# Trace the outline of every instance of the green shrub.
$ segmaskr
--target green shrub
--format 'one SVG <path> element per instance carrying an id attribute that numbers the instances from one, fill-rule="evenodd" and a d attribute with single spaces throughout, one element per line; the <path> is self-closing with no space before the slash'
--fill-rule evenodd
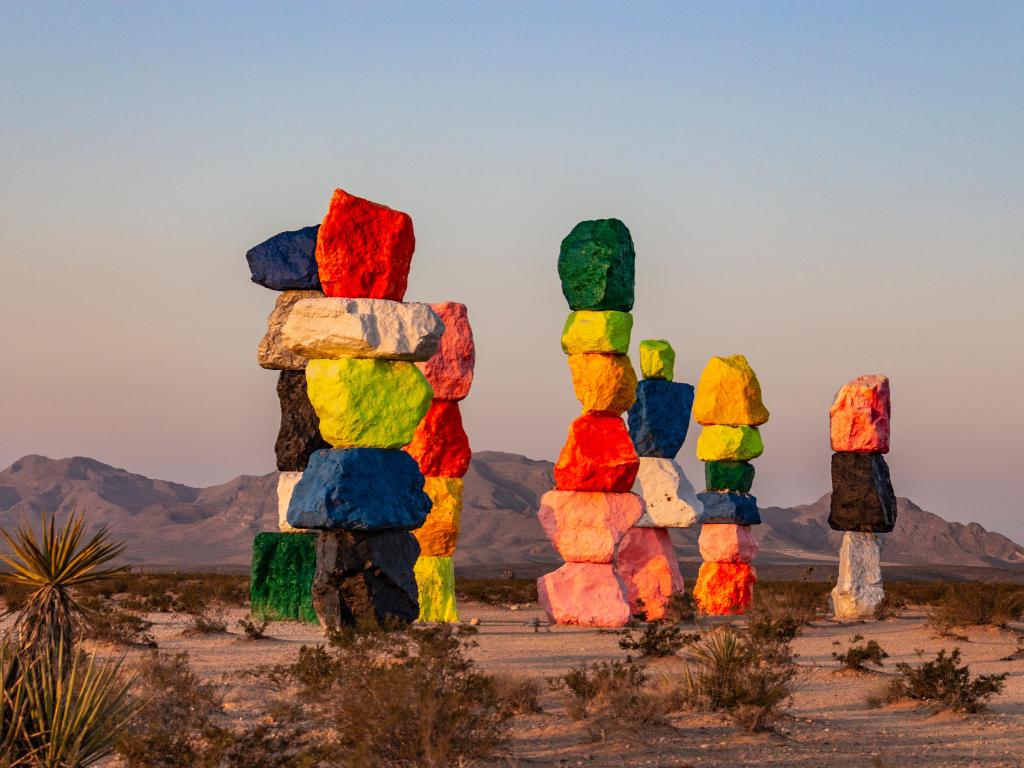
<path id="1" fill-rule="evenodd" d="M 492 677 L 496 695 L 503 712 L 510 715 L 531 714 L 541 713 L 540 699 L 541 689 L 540 685 L 535 679 L 512 675 L 497 675 Z"/>
<path id="2" fill-rule="evenodd" d="M 865 639 L 859 634 L 850 638 L 847 650 L 842 653 L 832 652 L 833 658 L 840 662 L 845 669 L 858 672 L 868 672 L 868 664 L 883 666 L 883 660 L 889 656 L 876 640 L 871 640 L 861 644 L 856 644 Z"/>
<path id="3" fill-rule="evenodd" d="M 645 727 L 664 723 L 669 709 L 669 697 L 646 689 L 648 679 L 641 666 L 629 661 L 614 660 L 578 666 L 561 676 L 548 681 L 552 689 L 562 693 L 568 715 L 575 720 L 590 720 L 588 731 L 592 736 L 603 739 L 612 731 L 624 728 L 634 732 Z"/>
<path id="4" fill-rule="evenodd" d="M 246 640 L 250 641 L 254 641 L 266 638 L 265 631 L 269 624 L 268 620 L 259 618 L 255 618 L 250 615 L 237 621 L 237 626 L 241 629 Z"/>
<path id="5" fill-rule="evenodd" d="M 960 665 L 961 655 L 959 648 L 955 648 L 947 655 L 945 649 L 940 650 L 935 659 L 913 666 L 906 663 L 897 664 L 899 677 L 891 681 L 887 690 L 887 700 L 892 701 L 907 699 L 931 703 L 941 709 L 964 711 L 974 713 L 982 710 L 988 700 L 1002 691 L 1009 674 L 980 675 L 972 679 L 968 665 Z"/>
<path id="6" fill-rule="evenodd" d="M 675 655 L 687 645 L 700 637 L 699 633 L 686 633 L 678 627 L 661 621 L 652 621 L 645 624 L 642 631 L 627 630 L 619 641 L 619 647 L 627 651 L 639 653 L 640 658 L 648 658 L 665 657 Z"/>
<path id="7" fill-rule="evenodd" d="M 972 584 L 950 584 L 940 600 L 935 603 L 929 615 L 929 622 L 942 634 L 954 627 L 964 627 L 976 625 L 990 625 L 1004 627 L 1010 622 L 1018 620 L 1024 612 L 1024 589 L 1016 585 Z"/>
<path id="8" fill-rule="evenodd" d="M 154 624 L 133 612 L 123 610 L 113 603 L 97 596 L 83 598 L 81 602 L 85 613 L 83 637 L 101 642 L 128 646 L 141 645 L 153 648 L 158 646 L 149 631 Z"/>

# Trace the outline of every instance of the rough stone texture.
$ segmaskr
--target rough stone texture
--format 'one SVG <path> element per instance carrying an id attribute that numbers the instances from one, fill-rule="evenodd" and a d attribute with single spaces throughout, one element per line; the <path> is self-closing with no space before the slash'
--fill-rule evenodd
<path id="1" fill-rule="evenodd" d="M 832 489 L 830 513 L 828 520 L 830 527 L 836 530 L 884 533 L 891 532 L 895 525 L 897 514 L 896 500 L 887 465 L 882 454 L 852 453 L 834 453 L 831 461 Z"/>
<path id="2" fill-rule="evenodd" d="M 636 395 L 637 380 L 629 357 L 625 355 L 587 353 L 570 355 L 568 359 L 575 395 L 582 405 L 584 413 L 604 413 L 618 415 L 625 411 L 633 405 Z"/>
<path id="3" fill-rule="evenodd" d="M 693 594 L 699 610 L 708 615 L 729 615 L 742 614 L 753 600 L 753 588 L 756 581 L 756 572 L 749 563 L 728 563 L 706 562 L 701 565 Z"/>
<path id="4" fill-rule="evenodd" d="M 459 478 L 465 475 L 469 468 L 472 454 L 468 438 L 464 430 L 458 401 L 435 400 L 431 404 L 427 414 L 417 427 L 412 440 L 405 449 L 417 462 L 423 475 L 427 477 Z"/>
<path id="5" fill-rule="evenodd" d="M 295 303 L 303 299 L 318 298 L 324 295 L 319 291 L 284 291 L 278 296 L 274 309 L 268 317 L 268 331 L 258 345 L 257 359 L 260 366 L 266 369 L 277 370 L 305 370 L 307 359 L 290 350 L 282 341 L 281 330 Z"/>
<path id="6" fill-rule="evenodd" d="M 622 419 L 615 416 L 586 414 L 574 420 L 570 426 L 568 437 L 554 468 L 556 488 L 563 491 L 596 491 L 618 493 L 630 493 L 639 468 L 639 461 Z"/>
<path id="7" fill-rule="evenodd" d="M 451 557 L 422 556 L 417 560 L 414 570 L 418 588 L 419 602 L 419 621 L 453 623 L 459 621 L 455 591 L 454 565 Z"/>
<path id="8" fill-rule="evenodd" d="M 667 340 L 649 339 L 640 342 L 640 350 L 641 370 L 644 379 L 662 379 L 671 381 L 674 376 L 675 351 Z"/>
<path id="9" fill-rule="evenodd" d="M 840 550 L 838 578 L 830 597 L 830 605 L 836 619 L 874 619 L 876 609 L 884 597 L 880 561 L 879 543 L 876 536 L 870 533 L 847 531 L 844 535 Z"/>
<path id="10" fill-rule="evenodd" d="M 625 626 L 629 622 L 631 613 L 624 586 L 611 563 L 566 563 L 558 569 L 539 578 L 537 583 L 539 604 L 553 623 L 588 626 L 617 627 Z"/>
<path id="11" fill-rule="evenodd" d="M 300 472 L 304 470 L 312 453 L 330 446 L 321 436 L 318 417 L 308 397 L 304 371 L 293 371 L 285 370 L 280 373 L 277 385 L 277 393 L 280 401 L 281 419 L 275 446 L 277 470 L 284 472 Z"/>
<path id="12" fill-rule="evenodd" d="M 546 493 L 541 499 L 538 517 L 542 527 L 562 557 L 569 562 L 609 563 L 613 561 L 618 543 L 644 512 L 644 504 L 640 496 L 629 493 L 571 492 L 554 490 Z"/>
<path id="13" fill-rule="evenodd" d="M 749 494 L 710 492 L 696 494 L 703 505 L 699 518 L 699 523 L 708 524 L 757 525 L 761 523 L 756 497 Z"/>
<path id="14" fill-rule="evenodd" d="M 291 526 L 287 521 L 287 512 L 295 485 L 298 483 L 302 476 L 303 472 L 280 472 L 278 479 L 277 487 L 278 507 L 278 513 L 279 531 L 287 533 L 296 533 L 301 531 Z"/>
<path id="15" fill-rule="evenodd" d="M 758 546 L 755 540 L 750 526 L 744 525 L 712 524 L 702 526 L 698 542 L 699 549 L 702 559 L 707 562 L 733 562 L 752 563 L 758 551 Z"/>
<path id="16" fill-rule="evenodd" d="M 433 391 L 417 367 L 409 362 L 372 359 L 345 358 L 334 360 L 310 360 L 305 372 L 309 398 L 320 420 L 320 433 L 335 448 L 354 447 L 401 448 L 412 440 L 417 426 L 430 407 Z"/>
<path id="17" fill-rule="evenodd" d="M 629 312 L 581 310 L 570 313 L 563 328 L 561 343 L 563 352 L 568 355 L 593 353 L 616 354 L 628 354 L 633 318 Z"/>
<path id="18" fill-rule="evenodd" d="M 830 423 L 832 451 L 888 453 L 889 449 L 891 405 L 889 382 L 887 377 L 880 375 L 865 375 L 852 380 L 840 389 L 830 409 Z"/>
<path id="19" fill-rule="evenodd" d="M 755 469 L 753 464 L 743 461 L 709 461 L 704 463 L 706 491 L 732 491 L 740 493 L 750 493 L 755 475 Z"/>
<path id="20" fill-rule="evenodd" d="M 665 528 L 632 528 L 625 536 L 620 544 L 616 559 L 617 569 L 627 589 L 627 595 L 633 614 L 643 614 L 647 620 L 664 620 L 671 596 L 683 592 L 684 584 L 668 532 Z"/>
<path id="21" fill-rule="evenodd" d="M 466 306 L 460 303 L 449 301 L 430 305 L 445 325 L 438 350 L 428 361 L 417 364 L 434 390 L 434 398 L 446 400 L 462 400 L 468 395 L 473 380 L 475 361 L 475 346 Z"/>
<path id="22" fill-rule="evenodd" d="M 413 361 L 427 361 L 438 349 L 444 324 L 427 303 L 403 303 L 381 299 L 309 298 L 296 302 L 282 327 L 281 338 L 289 350 L 307 359 L 331 359 L 347 357 Z"/>
<path id="23" fill-rule="evenodd" d="M 273 290 L 320 290 L 320 283 L 315 253 L 319 224 L 298 230 L 279 233 L 249 250 L 246 255 L 253 282 Z"/>
<path id="24" fill-rule="evenodd" d="M 728 357 L 712 357 L 703 371 L 697 386 L 697 392 L 693 408 L 694 420 L 703 425 L 737 425 L 756 426 L 765 423 L 770 414 L 763 404 L 760 385 L 756 376 L 743 355 L 733 355 Z"/>
<path id="25" fill-rule="evenodd" d="M 450 557 L 454 555 L 459 535 L 463 502 L 463 480 L 454 478 L 426 477 L 424 483 L 424 491 L 430 499 L 432 506 L 424 524 L 412 532 L 419 543 L 421 556 L 442 557 Z"/>
<path id="26" fill-rule="evenodd" d="M 253 543 L 250 586 L 250 612 L 254 617 L 277 621 L 298 621 L 317 623 L 317 616 L 313 606 L 311 590 L 316 567 L 315 535 L 306 533 L 288 534 L 269 532 L 257 533 Z"/>
<path id="27" fill-rule="evenodd" d="M 696 452 L 700 461 L 715 461 L 732 460 L 747 461 L 758 457 L 763 453 L 764 447 L 759 431 L 756 427 L 740 426 L 711 425 L 704 428 L 698 440 Z"/>
<path id="28" fill-rule="evenodd" d="M 674 458 L 678 453 L 687 435 L 695 388 L 688 384 L 658 379 L 649 379 L 637 383 L 636 402 L 628 411 L 629 432 L 639 455 L 647 457 Z"/>
<path id="29" fill-rule="evenodd" d="M 315 255 L 323 292 L 328 296 L 339 297 L 388 299 L 402 302 L 407 285 L 408 274 L 415 244 L 412 220 L 409 215 L 352 195 L 336 188 L 318 234 Z"/>
<path id="30" fill-rule="evenodd" d="M 420 550 L 415 538 L 405 530 L 374 533 L 356 533 L 348 531 L 324 531 L 316 534 L 316 572 L 312 587 L 312 602 L 321 624 L 330 632 L 345 626 L 383 625 L 394 621 L 411 622 L 419 616 L 418 590 L 413 569 Z"/>
<path id="31" fill-rule="evenodd" d="M 344 450 L 325 450 L 314 453 L 302 478 L 295 486 L 287 514 L 288 523 L 296 528 L 362 531 L 411 530 L 422 526 L 430 510 L 430 499 L 423 490 L 424 481 L 414 460 L 402 451 L 371 448 L 355 448 Z"/>
<path id="32" fill-rule="evenodd" d="M 635 252 L 629 229 L 617 218 L 579 222 L 561 244 L 558 267 L 563 293 L 572 310 L 615 310 L 627 312 L 632 308 L 634 299 Z"/>
<path id="33" fill-rule="evenodd" d="M 639 470 L 633 491 L 643 497 L 647 509 L 635 525 L 641 527 L 687 528 L 697 523 L 702 506 L 691 483 L 687 479 L 681 467 L 672 459 L 649 457 L 641 457 Z"/>

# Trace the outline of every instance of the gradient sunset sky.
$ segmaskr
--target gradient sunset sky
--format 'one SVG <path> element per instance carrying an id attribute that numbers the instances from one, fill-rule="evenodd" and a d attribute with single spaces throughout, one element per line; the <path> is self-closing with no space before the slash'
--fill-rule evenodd
<path id="1" fill-rule="evenodd" d="M 555 268 L 560 239 L 581 219 L 619 217 L 631 228 L 638 254 L 633 358 L 640 338 L 667 337 L 677 349 L 677 380 L 695 382 L 709 355 L 744 352 L 759 375 L 771 417 L 754 489 L 764 505 L 811 502 L 829 489 L 828 406 L 837 387 L 860 373 L 889 375 L 893 394 L 892 474 L 896 492 L 951 520 L 974 520 L 1024 541 L 1024 303 L 1024 4 L 1017 2 L 679 3 L 6 3 L 0 4 L 0 327 L 4 363 L 0 381 L 0 467 L 27 453 L 87 456 L 160 478 L 203 485 L 273 470 L 277 423 L 276 374 L 257 367 L 254 354 L 276 295 L 249 282 L 244 251 L 274 233 L 319 222 L 335 186 L 411 213 L 418 241 L 407 300 L 463 300 L 469 307 L 478 347 L 477 378 L 463 411 L 473 446 L 553 460 L 578 409 L 558 339 L 567 312 Z M 692 480 L 701 485 L 694 426 L 680 456 Z"/>

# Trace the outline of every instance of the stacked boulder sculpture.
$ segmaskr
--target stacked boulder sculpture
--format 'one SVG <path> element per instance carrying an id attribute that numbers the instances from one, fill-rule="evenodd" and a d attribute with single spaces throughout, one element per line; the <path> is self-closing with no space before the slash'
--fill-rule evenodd
<path id="1" fill-rule="evenodd" d="M 758 427 L 768 420 L 769 414 L 762 401 L 760 383 L 744 356 L 712 357 L 699 379 L 693 409 L 694 419 L 705 427 L 697 443 L 697 458 L 704 462 L 706 490 L 697 496 L 702 503 L 699 547 L 703 561 L 694 590 L 695 602 L 704 613 L 718 615 L 741 614 L 752 601 L 756 574 L 752 562 L 758 549 L 750 527 L 761 522 L 756 498 L 750 493 L 754 476 L 754 466 L 749 462 L 762 454 L 763 445 Z"/>
<path id="2" fill-rule="evenodd" d="M 543 495 L 538 515 L 543 528 L 566 563 L 537 581 L 540 604 L 554 623 L 619 627 L 628 623 L 631 613 L 625 585 L 615 565 L 620 541 L 644 513 L 643 500 L 632 492 L 640 463 L 621 414 L 634 404 L 637 380 L 628 355 L 634 297 L 634 247 L 628 228 L 618 219 L 579 222 L 562 242 L 557 266 L 563 293 L 571 309 L 562 334 L 562 348 L 567 356 L 574 390 L 583 412 L 570 426 L 568 436 L 554 468 L 556 489 Z"/>
<path id="3" fill-rule="evenodd" d="M 891 532 L 896 522 L 896 500 L 884 454 L 889 451 L 891 404 L 888 378 L 880 375 L 865 375 L 852 380 L 839 390 L 830 410 L 832 496 L 828 521 L 831 529 L 843 531 L 837 583 L 831 594 L 830 602 L 836 618 L 857 619 L 873 617 L 884 596 L 880 565 L 879 543 L 876 534 Z"/>
<path id="4" fill-rule="evenodd" d="M 420 613 L 414 567 L 420 552 L 412 531 L 422 527 L 432 506 L 417 461 L 404 451 L 430 406 L 435 392 L 417 364 L 429 361 L 439 349 L 445 324 L 428 304 L 402 303 L 415 242 L 410 216 L 337 189 L 321 225 L 279 234 L 247 252 L 253 282 L 281 292 L 259 350 L 260 365 L 281 370 L 278 387 L 282 416 L 277 448 L 280 533 L 260 533 L 254 545 L 252 596 L 273 619 L 285 588 L 303 601 L 308 593 L 317 618 L 330 630 L 344 624 L 416 619 Z M 309 619 L 308 611 L 290 610 L 293 618 Z"/>

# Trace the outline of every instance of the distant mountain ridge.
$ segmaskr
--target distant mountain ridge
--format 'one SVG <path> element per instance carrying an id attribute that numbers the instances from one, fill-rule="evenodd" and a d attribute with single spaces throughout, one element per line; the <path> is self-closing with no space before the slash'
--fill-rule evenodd
<path id="1" fill-rule="evenodd" d="M 126 542 L 126 561 L 152 568 L 238 568 L 248 566 L 252 539 L 260 530 L 277 530 L 276 472 L 259 476 L 243 475 L 223 484 L 202 488 L 148 478 L 83 456 L 56 460 L 29 454 L 0 472 L 0 524 L 7 529 L 24 519 L 35 521 L 42 512 L 83 512 L 91 526 L 108 525 L 117 538 Z M 561 563 L 542 530 L 535 516 L 540 496 L 553 487 L 553 464 L 506 452 L 477 452 L 465 480 L 462 534 L 456 559 L 458 566 L 479 569 Z M 889 564 L 973 567 L 1024 568 L 1024 547 L 975 523 L 965 525 L 946 521 L 901 497 L 897 524 L 893 533 L 883 537 L 883 560 Z M 810 504 L 789 508 L 769 507 L 762 510 L 764 525 L 754 528 L 761 547 L 758 563 L 833 563 L 842 535 L 827 528 L 828 494 Z M 699 561 L 696 545 L 697 529 L 672 532 L 681 559 Z"/>

